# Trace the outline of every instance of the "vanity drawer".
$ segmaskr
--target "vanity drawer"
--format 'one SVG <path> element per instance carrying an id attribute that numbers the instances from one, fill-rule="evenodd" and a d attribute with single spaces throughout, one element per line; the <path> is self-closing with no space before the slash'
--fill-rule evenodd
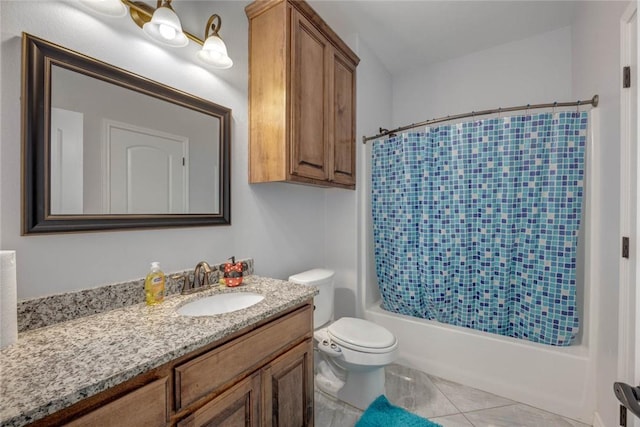
<path id="1" fill-rule="evenodd" d="M 141 387 L 81 417 L 76 419 L 64 425 L 74 427 L 92 427 L 96 426 L 117 427 L 124 425 L 139 426 L 165 426 L 169 418 L 168 409 L 168 395 L 169 391 L 168 382 L 168 376 Z"/>
<path id="2" fill-rule="evenodd" d="M 244 374 L 252 372 L 271 359 L 280 352 L 312 332 L 312 306 L 306 305 L 305 307 L 243 336 L 175 368 L 175 400 L 176 410 L 180 410 L 204 396 L 217 390 L 228 383 L 239 378 Z"/>

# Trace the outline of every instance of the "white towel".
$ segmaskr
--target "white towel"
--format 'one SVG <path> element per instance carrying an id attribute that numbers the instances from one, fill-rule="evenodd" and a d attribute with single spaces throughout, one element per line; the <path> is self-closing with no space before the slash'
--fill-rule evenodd
<path id="1" fill-rule="evenodd" d="M 16 272 L 16 255 L 15 251 L 3 251 L 0 251 L 0 348 L 4 348 L 16 342 L 18 334 L 17 329 L 17 295 Z"/>

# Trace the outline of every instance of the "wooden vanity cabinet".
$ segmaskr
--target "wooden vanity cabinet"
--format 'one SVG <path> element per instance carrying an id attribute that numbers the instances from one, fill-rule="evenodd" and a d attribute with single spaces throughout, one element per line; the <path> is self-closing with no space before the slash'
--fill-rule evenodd
<path id="1" fill-rule="evenodd" d="M 249 103 L 250 109 L 249 178 L 251 183 L 279 181 L 355 189 L 355 147 L 356 69 L 359 59 L 353 52 L 305 1 L 267 0 L 254 2 L 245 8 L 249 21 Z"/>
<path id="2" fill-rule="evenodd" d="M 224 340 L 211 344 L 159 367 L 38 421 L 34 425 L 53 426 L 66 425 L 75 427 L 112 426 L 175 426 L 180 427 L 221 426 L 313 426 L 313 305 L 309 302 L 263 324 L 243 330 Z"/>
<path id="3" fill-rule="evenodd" d="M 174 367 L 175 419 L 179 420 L 177 426 L 261 426 L 266 427 L 313 426 L 314 391 L 313 378 L 313 306 L 309 303 L 303 307 L 203 354 Z"/>

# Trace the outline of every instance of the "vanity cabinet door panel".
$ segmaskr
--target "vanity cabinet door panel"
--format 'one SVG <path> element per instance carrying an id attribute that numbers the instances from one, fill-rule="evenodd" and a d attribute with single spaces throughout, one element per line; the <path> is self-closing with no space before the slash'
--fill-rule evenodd
<path id="1" fill-rule="evenodd" d="M 313 339 L 308 339 L 268 364 L 262 371 L 263 381 L 263 426 L 288 427 L 312 426 L 314 417 L 313 410 L 313 401 L 314 397 L 313 384 Z"/>
<path id="2" fill-rule="evenodd" d="M 331 169 L 330 180 L 340 184 L 349 185 L 355 185 L 356 178 L 355 171 L 355 118 L 356 110 L 355 87 L 356 71 L 355 66 L 335 49 L 333 55 L 330 90 L 332 102 L 331 109 L 331 127 L 332 131 L 331 144 Z"/>
<path id="3" fill-rule="evenodd" d="M 294 9 L 291 13 L 292 28 L 291 35 L 292 53 L 291 57 L 292 67 L 291 76 L 292 106 L 292 119 L 291 168 L 292 174 L 324 181 L 328 179 L 328 104 L 326 75 L 328 71 L 329 53 L 330 46 L 326 38 L 303 16 Z"/>
<path id="4" fill-rule="evenodd" d="M 72 427 L 120 427 L 124 425 L 153 427 L 166 425 L 169 418 L 168 406 L 168 376 L 148 384 L 113 401 L 67 424 Z"/>
<path id="5" fill-rule="evenodd" d="M 254 375 L 243 380 L 178 423 L 176 427 L 236 427 L 240 426 L 251 427 L 259 427 L 260 373 L 255 373 Z"/>

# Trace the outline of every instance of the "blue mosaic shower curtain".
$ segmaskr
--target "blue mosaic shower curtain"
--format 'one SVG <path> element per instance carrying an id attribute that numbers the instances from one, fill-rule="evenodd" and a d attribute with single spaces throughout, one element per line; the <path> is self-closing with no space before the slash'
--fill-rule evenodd
<path id="1" fill-rule="evenodd" d="M 576 307 L 576 261 L 577 237 L 582 214 L 585 149 L 588 113 L 574 111 L 494 118 L 428 128 L 424 132 L 408 133 L 373 143 L 372 206 L 377 274 L 384 308 L 390 311 L 542 343 L 563 346 L 569 345 L 580 329 Z"/>

